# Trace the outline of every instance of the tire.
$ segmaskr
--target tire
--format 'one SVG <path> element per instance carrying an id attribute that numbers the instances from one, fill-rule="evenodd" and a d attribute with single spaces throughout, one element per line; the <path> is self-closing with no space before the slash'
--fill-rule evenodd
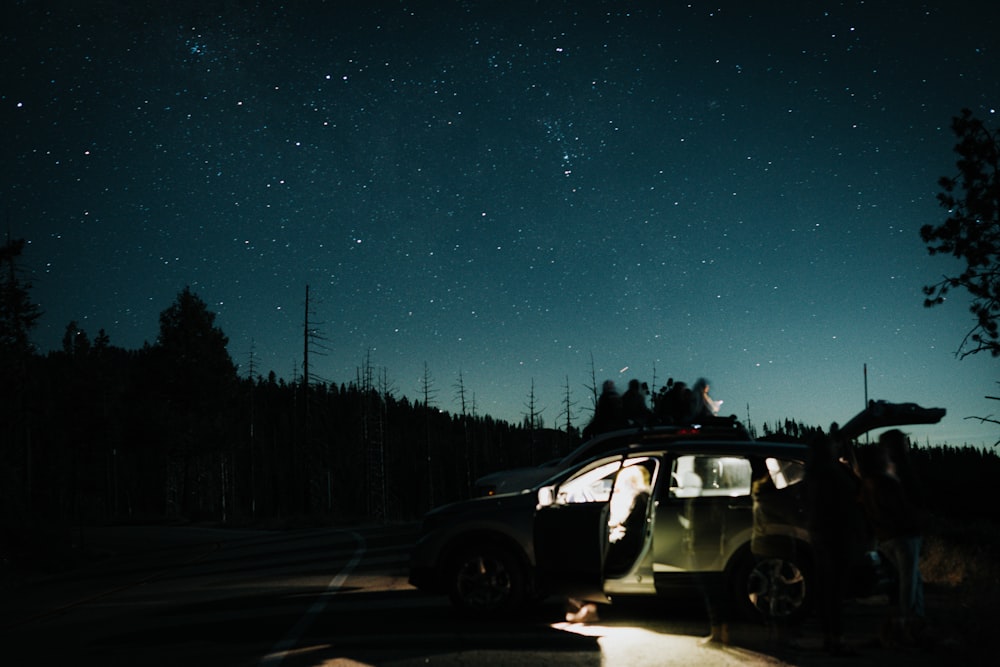
<path id="1" fill-rule="evenodd" d="M 461 548 L 449 562 L 446 574 L 450 600 L 459 609 L 474 616 L 485 617 L 503 615 L 519 609 L 526 600 L 526 576 L 524 564 L 510 550 L 492 542 L 484 542 Z"/>
<path id="2" fill-rule="evenodd" d="M 813 577 L 811 564 L 804 554 L 788 557 L 755 558 L 748 550 L 743 555 L 732 572 L 731 584 L 737 611 L 747 618 L 772 622 L 794 623 L 800 621 L 808 614 L 812 601 Z"/>

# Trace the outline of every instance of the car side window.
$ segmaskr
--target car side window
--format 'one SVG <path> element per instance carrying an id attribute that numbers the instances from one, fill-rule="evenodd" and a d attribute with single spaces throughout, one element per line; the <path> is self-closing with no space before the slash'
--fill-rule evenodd
<path id="1" fill-rule="evenodd" d="M 609 502 L 615 478 L 622 465 L 622 460 L 619 456 L 614 459 L 585 469 L 576 474 L 559 486 L 556 496 L 556 504 L 586 503 L 593 502 Z"/>
<path id="2" fill-rule="evenodd" d="M 699 455 L 681 455 L 673 460 L 669 493 L 670 498 L 717 497 L 737 497 L 750 495 L 752 476 L 752 468 L 749 459 L 739 456 Z"/>
<path id="3" fill-rule="evenodd" d="M 571 477 L 559 486 L 555 500 L 556 504 L 584 503 L 593 502 L 608 502 L 612 497 L 617 478 L 623 468 L 642 468 L 644 472 L 642 476 L 647 492 L 656 478 L 657 462 L 653 457 L 642 455 L 629 457 L 626 461 L 618 457 L 588 466 Z"/>
<path id="4" fill-rule="evenodd" d="M 802 481 L 805 476 L 805 465 L 798 461 L 778 459 L 773 457 L 767 457 L 765 463 L 769 477 L 775 488 L 779 490 L 796 484 Z"/>

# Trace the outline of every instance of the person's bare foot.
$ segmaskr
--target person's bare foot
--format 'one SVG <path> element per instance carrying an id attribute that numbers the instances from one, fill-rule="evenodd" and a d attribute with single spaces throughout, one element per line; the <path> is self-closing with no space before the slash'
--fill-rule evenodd
<path id="1" fill-rule="evenodd" d="M 725 646 L 729 645 L 730 641 L 728 623 L 715 626 L 711 626 L 710 635 L 700 640 L 701 645 L 712 645 L 716 644 Z"/>
<path id="2" fill-rule="evenodd" d="M 567 622 L 580 623 L 591 623 L 599 620 L 599 615 L 596 605 L 591 603 L 581 605 L 580 609 L 574 612 L 567 612 L 566 617 Z"/>

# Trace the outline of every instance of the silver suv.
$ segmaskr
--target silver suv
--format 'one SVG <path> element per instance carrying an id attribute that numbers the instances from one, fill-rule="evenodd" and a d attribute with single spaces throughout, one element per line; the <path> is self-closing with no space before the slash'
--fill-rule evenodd
<path id="1" fill-rule="evenodd" d="M 410 583 L 421 590 L 448 595 L 454 604 L 470 614 L 489 615 L 515 611 L 525 603 L 555 594 L 606 602 L 618 597 L 665 595 L 698 582 L 699 573 L 724 571 L 735 605 L 746 614 L 791 617 L 803 615 L 809 609 L 813 561 L 803 502 L 808 445 L 737 439 L 687 439 L 655 429 L 615 435 L 617 447 L 562 470 L 529 490 L 469 500 L 437 508 L 426 515 L 419 539 L 411 555 Z M 945 410 L 873 401 L 866 410 L 837 430 L 840 438 L 850 439 L 877 427 L 939 422 Z M 750 552 L 754 512 L 753 481 L 768 480 L 773 490 L 768 501 L 781 507 L 782 522 L 769 526 L 770 535 L 782 535 L 793 548 L 778 557 L 760 558 Z M 639 469 L 648 486 L 648 501 L 632 514 L 631 523 L 623 528 L 626 539 L 615 540 L 611 521 L 618 480 Z M 858 580 L 855 595 L 868 595 L 877 578 Z M 869 554 L 871 565 L 878 564 L 877 554 Z"/>
<path id="2" fill-rule="evenodd" d="M 598 435 L 584 442 L 564 457 L 535 466 L 503 470 L 486 475 L 476 480 L 473 489 L 473 496 L 488 496 L 516 492 L 533 488 L 553 475 L 578 463 L 621 447 L 624 442 L 664 442 L 668 440 L 721 439 L 750 440 L 750 435 L 736 417 L 712 417 L 693 424 L 659 426 L 652 429 L 643 429 L 636 427 Z"/>

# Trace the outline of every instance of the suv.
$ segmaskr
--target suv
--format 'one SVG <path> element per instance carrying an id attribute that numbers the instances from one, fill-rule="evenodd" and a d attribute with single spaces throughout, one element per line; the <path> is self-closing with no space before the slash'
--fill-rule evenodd
<path id="1" fill-rule="evenodd" d="M 734 417 L 709 417 L 698 423 L 679 425 L 668 425 L 652 427 L 635 427 L 597 435 L 586 441 L 564 457 L 535 466 L 498 471 L 484 476 L 476 480 L 473 487 L 473 496 L 489 496 L 520 491 L 532 488 L 560 471 L 568 468 L 577 463 L 620 447 L 622 443 L 665 442 L 672 439 L 723 439 L 750 440 L 750 435 L 739 421 Z"/>
<path id="2" fill-rule="evenodd" d="M 526 602 L 557 594 L 606 602 L 618 597 L 669 595 L 678 588 L 697 584 L 701 572 L 724 572 L 736 607 L 748 615 L 794 618 L 807 613 L 812 595 L 813 558 L 804 510 L 805 467 L 810 451 L 808 445 L 756 441 L 751 439 L 686 437 L 674 429 L 610 434 L 596 455 L 561 470 L 531 489 L 450 504 L 428 512 L 411 556 L 409 583 L 424 591 L 449 595 L 453 604 L 471 614 L 488 615 L 515 611 Z M 946 411 L 907 404 L 873 403 L 834 434 L 843 440 L 879 427 L 938 422 Z M 636 524 L 626 530 L 634 539 L 615 542 L 608 518 L 619 477 L 639 465 L 650 493 Z M 769 526 L 769 535 L 781 535 L 790 547 L 774 557 L 755 557 L 750 550 L 755 511 L 752 487 L 755 481 L 770 481 L 769 508 L 784 519 Z M 861 596 L 873 593 L 877 579 L 865 578 L 851 594 Z M 879 563 L 876 552 L 864 554 L 872 565 Z"/>

